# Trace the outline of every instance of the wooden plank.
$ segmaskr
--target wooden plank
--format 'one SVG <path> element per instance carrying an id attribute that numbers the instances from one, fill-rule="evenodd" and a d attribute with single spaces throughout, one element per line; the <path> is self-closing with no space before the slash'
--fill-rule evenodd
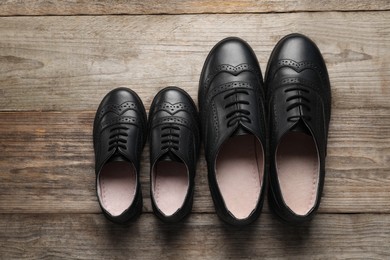
<path id="1" fill-rule="evenodd" d="M 93 110 L 105 94 L 114 87 L 125 86 L 132 88 L 139 93 L 146 106 L 149 106 L 154 94 L 161 88 L 168 85 L 177 85 L 183 87 L 195 98 L 201 69 L 208 52 L 222 38 L 233 35 L 241 37 L 248 41 L 253 47 L 264 71 L 271 51 L 278 40 L 285 35 L 292 32 L 300 32 L 306 34 L 315 40 L 323 53 L 327 63 L 331 79 L 334 108 L 390 108 L 390 55 L 389 12 L 333 13 L 314 13 L 209 15 L 188 15 L 69 17 L 0 17 L 0 111 L 29 110 Z"/>
<path id="2" fill-rule="evenodd" d="M 94 160 L 92 142 L 92 125 L 94 112 L 0 112 L 0 119 L 0 209 L 1 213 L 96 213 L 100 212 L 96 199 L 95 190 Z M 390 116 L 389 109 L 335 109 L 332 117 L 328 153 L 326 184 L 320 213 L 346 213 L 373 212 L 390 213 Z M 194 206 L 193 212 L 214 212 L 208 187 L 206 162 L 202 153 L 198 166 Z M 149 149 L 145 148 L 143 155 L 141 177 L 144 199 L 144 212 L 151 212 L 149 192 Z M 263 211 L 268 212 L 267 205 Z"/>
<path id="3" fill-rule="evenodd" d="M 240 259 L 289 258 L 310 259 L 343 259 L 347 258 L 378 259 L 390 258 L 390 228 L 390 216 L 380 214 L 376 215 L 358 214 L 325 214 L 319 215 L 309 224 L 298 227 L 292 227 L 281 224 L 273 215 L 263 214 L 258 221 L 249 226 L 241 228 L 232 227 L 220 222 L 215 215 L 205 214 L 192 215 L 183 223 L 175 225 L 169 225 L 162 223 L 150 214 L 144 214 L 134 223 L 127 226 L 121 226 L 110 223 L 101 215 L 88 215 L 61 214 L 55 215 L 1 214 L 0 223 L 0 257 L 6 259 L 61 259 L 123 259 Z"/>
<path id="4" fill-rule="evenodd" d="M 341 1 L 333 0 L 329 1 L 311 0 L 296 1 L 290 0 L 266 0 L 262 1 L 248 0 L 237 1 L 229 0 L 224 1 L 194 0 L 171 0 L 167 1 L 149 0 L 140 1 L 132 0 L 128 1 L 124 0 L 110 1 L 106 0 L 102 1 L 98 0 L 80 0 L 76 1 L 66 0 L 53 1 L 45 0 L 32 0 L 23 2 L 15 0 L 8 0 L 0 3 L 0 16 L 25 15 L 96 15 L 119 14 L 166 14 L 223 13 L 257 13 L 280 12 L 317 11 L 345 11 L 390 10 L 390 3 L 386 0 L 365 1 L 345 0 Z"/>

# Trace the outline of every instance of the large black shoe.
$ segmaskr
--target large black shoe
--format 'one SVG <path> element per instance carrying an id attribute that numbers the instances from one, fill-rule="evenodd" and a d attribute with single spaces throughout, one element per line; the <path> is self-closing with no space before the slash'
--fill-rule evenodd
<path id="1" fill-rule="evenodd" d="M 200 79 L 199 88 L 199 103 L 203 138 L 208 169 L 209 186 L 217 213 L 222 220 L 234 225 L 243 225 L 248 224 L 258 218 L 262 207 L 266 180 L 265 175 L 266 126 L 264 105 L 265 93 L 260 68 L 256 57 L 250 46 L 243 40 L 231 37 L 221 41 L 212 49 L 205 62 Z"/>
<path id="2" fill-rule="evenodd" d="M 103 99 L 97 111 L 94 122 L 93 134 L 95 157 L 96 184 L 99 203 L 105 216 L 112 221 L 118 223 L 124 223 L 132 219 L 140 214 L 142 210 L 142 197 L 139 177 L 140 163 L 140 158 L 146 139 L 146 112 L 141 100 L 135 92 L 125 88 L 117 88 L 108 93 Z"/>
<path id="3" fill-rule="evenodd" d="M 180 220 L 190 213 L 192 207 L 194 188 L 194 180 L 196 169 L 196 165 L 199 153 L 200 139 L 198 114 L 194 103 L 190 96 L 183 90 L 176 87 L 167 87 L 159 92 L 155 97 L 152 103 L 149 115 L 150 155 L 150 162 L 151 168 L 150 172 L 152 205 L 155 213 L 160 219 L 166 222 L 176 222 Z"/>
<path id="4" fill-rule="evenodd" d="M 272 53 L 268 64 L 266 76 L 267 97 L 269 108 L 270 146 L 270 188 L 268 197 L 271 209 L 283 220 L 289 223 L 298 224 L 312 218 L 319 206 L 324 183 L 327 140 L 328 130 L 330 118 L 331 100 L 330 83 L 325 63 L 317 46 L 308 38 L 299 34 L 291 34 L 279 41 Z"/>

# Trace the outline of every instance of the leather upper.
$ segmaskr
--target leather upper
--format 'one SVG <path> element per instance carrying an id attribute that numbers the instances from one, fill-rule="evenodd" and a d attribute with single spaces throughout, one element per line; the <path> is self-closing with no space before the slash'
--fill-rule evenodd
<path id="1" fill-rule="evenodd" d="M 95 171 L 98 178 L 100 172 L 104 164 L 115 157 L 120 157 L 125 160 L 134 165 L 137 173 L 137 197 L 134 201 L 139 204 L 141 195 L 139 179 L 140 158 L 146 139 L 146 127 L 147 125 L 145 109 L 140 99 L 136 93 L 126 88 L 117 88 L 108 93 L 101 102 L 97 110 L 95 117 L 93 131 L 93 136 L 95 156 Z M 112 217 L 102 208 L 104 213 L 112 220 L 116 222 L 125 222 L 135 213 L 132 209 L 133 205 L 121 215 L 117 217 Z M 135 205 L 138 207 L 141 205 Z"/>
<path id="2" fill-rule="evenodd" d="M 216 45 L 211 51 L 205 62 L 200 80 L 199 89 L 199 104 L 203 138 L 205 146 L 207 164 L 213 164 L 216 156 L 222 143 L 238 129 L 241 127 L 255 135 L 264 145 L 266 137 L 264 100 L 265 96 L 261 72 L 257 59 L 249 45 L 241 39 L 232 37 L 223 40 Z"/>
<path id="3" fill-rule="evenodd" d="M 149 115 L 150 156 L 151 174 L 151 179 L 153 178 L 152 173 L 153 168 L 157 161 L 162 160 L 175 160 L 172 158 L 178 158 L 186 165 L 189 175 L 189 189 L 184 204 L 180 210 L 170 217 L 165 216 L 158 208 L 154 200 L 153 192 L 151 191 L 152 203 L 156 213 L 162 220 L 175 222 L 179 220 L 189 213 L 192 206 L 192 199 L 194 187 L 194 178 L 196 170 L 196 165 L 199 154 L 200 138 L 198 113 L 195 105 L 191 97 L 184 91 L 176 87 L 167 87 L 157 93 L 152 103 Z"/>
<path id="4" fill-rule="evenodd" d="M 205 152 L 208 168 L 209 183 L 211 192 L 217 212 L 224 220 L 233 224 L 243 224 L 251 222 L 255 217 L 251 216 L 246 220 L 235 223 L 234 218 L 230 215 L 225 206 L 215 178 L 215 165 L 218 152 L 225 140 L 238 132 L 247 132 L 256 136 L 260 140 L 265 150 L 266 144 L 266 131 L 264 102 L 265 96 L 261 71 L 256 57 L 250 46 L 240 38 L 230 37 L 219 42 L 210 52 L 204 64 L 199 84 L 199 92 L 198 97 L 201 120 L 202 137 L 204 142 Z"/>
<path id="5" fill-rule="evenodd" d="M 308 38 L 299 34 L 293 34 L 285 37 L 276 45 L 271 55 L 268 65 L 266 74 L 267 100 L 269 114 L 270 136 L 270 191 L 271 193 L 269 197 L 274 209 L 279 216 L 290 222 L 300 222 L 310 218 L 312 214 L 318 207 L 324 180 L 325 168 L 325 162 L 327 139 L 330 116 L 331 96 L 329 79 L 325 63 L 319 50 L 315 44 Z M 275 155 L 277 147 L 283 135 L 290 131 L 299 124 L 304 124 L 309 130 L 315 141 L 319 155 L 320 163 L 320 176 L 319 187 L 316 201 L 316 205 L 307 216 L 296 216 L 285 204 L 281 194 L 277 176 L 277 170 L 275 164 Z"/>

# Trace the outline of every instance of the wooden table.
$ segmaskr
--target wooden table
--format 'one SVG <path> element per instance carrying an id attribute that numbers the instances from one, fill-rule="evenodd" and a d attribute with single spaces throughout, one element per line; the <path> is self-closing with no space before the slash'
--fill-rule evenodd
<path id="1" fill-rule="evenodd" d="M 0 2 L 0 259 L 70 258 L 79 259 L 195 259 L 284 258 L 301 259 L 326 258 L 390 258 L 390 0 L 357 1 L 353 0 L 336 1 L 228 0 L 217 2 L 202 0 L 137 1 L 79 0 L 37 0 L 25 1 L 9 0 Z M 280 38 L 291 32 L 305 33 L 316 42 L 324 55 L 329 71 L 333 98 L 327 162 L 327 172 L 322 204 L 318 214 L 312 222 L 300 227 L 293 227 L 282 224 L 271 214 L 266 203 L 260 218 L 252 225 L 242 228 L 228 226 L 217 218 L 210 196 L 203 152 L 198 165 L 193 213 L 182 223 L 170 225 L 162 223 L 152 214 L 149 192 L 149 148 L 144 149 L 141 177 L 144 199 L 143 213 L 139 219 L 125 227 L 112 224 L 102 216 L 96 197 L 92 137 L 92 123 L 96 109 L 103 96 L 111 89 L 121 86 L 129 87 L 139 94 L 148 110 L 152 99 L 159 89 L 169 85 L 181 86 L 196 100 L 200 72 L 207 54 L 215 43 L 227 36 L 238 36 L 248 41 L 255 51 L 264 73 L 271 50 Z"/>

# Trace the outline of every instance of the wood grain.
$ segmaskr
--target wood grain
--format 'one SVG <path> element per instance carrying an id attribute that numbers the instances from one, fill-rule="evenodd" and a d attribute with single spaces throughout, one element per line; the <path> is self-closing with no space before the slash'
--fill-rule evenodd
<path id="1" fill-rule="evenodd" d="M 280 12 L 319 11 L 345 11 L 390 10 L 390 3 L 386 0 L 376 0 L 366 1 L 344 0 L 340 1 L 334 0 L 329 1 L 311 0 L 293 1 L 295 0 L 265 0 L 261 1 L 249 0 L 234 1 L 234 0 L 217 1 L 201 0 L 170 0 L 166 1 L 152 0 L 136 1 L 138 0 L 79 0 L 75 1 L 71 0 L 59 0 L 55 1 L 43 0 L 17 1 L 19 0 L 8 0 L 0 2 L 0 16 L 25 15 L 94 15 L 121 14 L 183 14 L 214 13 L 257 13 Z"/>
<path id="2" fill-rule="evenodd" d="M 357 258 L 362 259 L 385 259 L 390 257 L 390 250 L 388 246 L 390 242 L 390 215 L 352 214 L 323 214 L 318 216 L 309 224 L 299 227 L 290 227 L 282 224 L 269 214 L 263 214 L 258 221 L 249 226 L 242 228 L 235 228 L 220 222 L 214 215 L 206 214 L 191 215 L 184 223 L 176 225 L 163 224 L 151 214 L 144 214 L 135 222 L 126 227 L 109 223 L 102 215 L 82 214 L 77 215 L 71 214 L 46 215 L 14 214 L 2 214 L 0 221 L 0 256 L 5 259 L 151 259 L 262 259 L 266 258 L 333 259 Z"/>
<path id="3" fill-rule="evenodd" d="M 115 0 L 34 0 L 28 1 L 0 0 L 0 259 L 274 259 L 390 259 L 390 57 L 390 0 L 359 1 L 355 0 L 328 1 L 310 0 L 242 0 L 238 1 L 180 0 Z M 219 221 L 215 213 L 208 188 L 206 165 L 202 152 L 198 165 L 193 213 L 184 222 L 171 225 L 161 223 L 152 213 L 149 194 L 149 148 L 145 148 L 142 159 L 141 180 L 144 199 L 143 215 L 128 226 L 114 225 L 105 219 L 97 203 L 95 192 L 94 158 L 92 144 L 92 124 L 96 108 L 104 95 L 111 89 L 121 86 L 130 87 L 140 95 L 147 109 L 158 90 L 169 85 L 181 86 L 196 100 L 199 75 L 205 58 L 212 47 L 223 37 L 238 36 L 248 41 L 257 55 L 264 73 L 271 50 L 280 38 L 293 31 L 308 35 L 317 43 L 326 60 L 332 85 L 332 117 L 330 127 L 325 188 L 319 213 L 311 223 L 296 227 L 282 225 L 270 212 L 266 203 L 260 218 L 250 226 L 239 228 L 229 226 Z"/>
<path id="4" fill-rule="evenodd" d="M 158 90 L 168 85 L 176 85 L 185 89 L 196 99 L 199 76 L 205 58 L 210 49 L 222 38 L 233 35 L 241 37 L 249 42 L 254 49 L 264 71 L 269 56 L 276 42 L 285 35 L 292 32 L 301 32 L 312 38 L 318 45 L 324 55 L 328 68 L 332 85 L 333 105 L 334 109 L 375 108 L 390 108 L 390 51 L 390 16 L 390 12 L 338 13 L 327 12 L 317 13 L 206 15 L 183 15 L 71 17 L 0 17 L 0 111 L 31 110 L 46 111 L 93 110 L 108 91 L 119 86 L 126 86 L 135 90 L 141 97 L 147 107 Z"/>
<path id="5" fill-rule="evenodd" d="M 0 119 L 0 209 L 1 213 L 100 213 L 95 193 L 94 158 L 92 143 L 92 124 L 95 112 L 0 112 Z M 335 109 L 332 117 L 328 150 L 326 185 L 320 210 L 321 213 L 356 213 L 367 212 L 390 213 L 390 137 L 390 116 L 389 109 Z M 208 188 L 206 164 L 202 153 L 198 166 L 194 206 L 193 212 L 215 212 Z M 151 212 L 149 192 L 149 150 L 146 146 L 143 155 L 141 177 L 144 199 L 144 212 Z M 263 211 L 268 212 L 267 205 Z"/>

